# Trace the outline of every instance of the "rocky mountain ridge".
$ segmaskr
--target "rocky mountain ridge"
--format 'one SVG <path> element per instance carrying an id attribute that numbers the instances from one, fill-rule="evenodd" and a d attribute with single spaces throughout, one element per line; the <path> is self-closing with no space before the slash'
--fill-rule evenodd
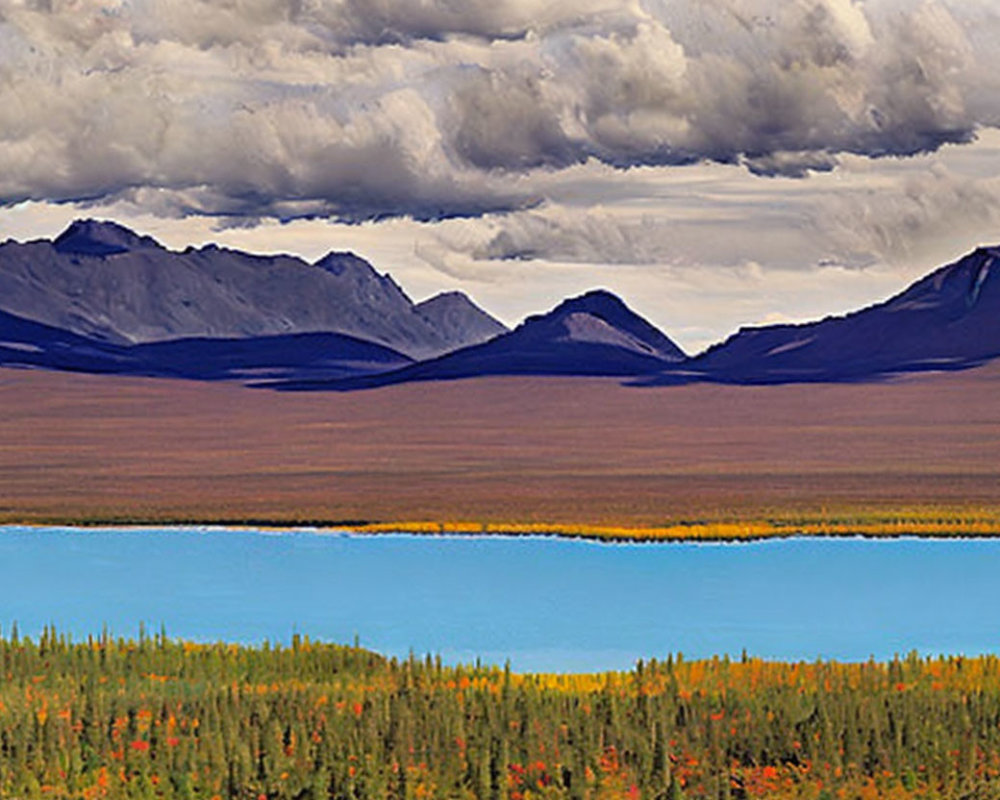
<path id="1" fill-rule="evenodd" d="M 606 290 L 590 291 L 529 318 L 510 331 L 460 292 L 446 292 L 416 304 L 388 274 L 381 274 L 356 254 L 333 251 L 312 264 L 290 255 L 255 255 L 212 245 L 175 252 L 116 223 L 80 219 L 54 240 L 0 243 L 0 365 L 243 382 L 286 390 L 367 388 L 405 382 L 510 375 L 616 376 L 641 385 L 713 382 L 744 384 L 873 380 L 904 372 L 964 369 L 1000 356 L 1000 247 L 983 247 L 929 274 L 889 300 L 845 315 L 803 324 L 747 327 L 701 354 L 689 358 L 671 339 Z"/>
<path id="2" fill-rule="evenodd" d="M 604 290 L 596 290 L 565 301 L 547 313 L 530 317 L 512 331 L 483 343 L 387 372 L 331 381 L 313 380 L 285 382 L 274 387 L 287 390 L 360 389 L 413 381 L 444 380 L 489 376 L 532 375 L 558 375 L 631 377 L 649 374 L 686 360 L 684 352 L 660 331 L 632 311 L 616 296 Z"/>
<path id="3" fill-rule="evenodd" d="M 332 252 L 313 264 L 289 255 L 254 255 L 212 245 L 175 252 L 114 222 L 78 220 L 53 241 L 6 242 L 0 246 L 0 310 L 92 339 L 126 345 L 186 338 L 244 338 L 310 333 L 337 333 L 373 342 L 414 358 L 431 357 L 486 340 L 507 330 L 504 326 L 458 292 L 437 303 L 414 304 L 390 276 L 377 273 L 369 263 L 351 253 Z"/>

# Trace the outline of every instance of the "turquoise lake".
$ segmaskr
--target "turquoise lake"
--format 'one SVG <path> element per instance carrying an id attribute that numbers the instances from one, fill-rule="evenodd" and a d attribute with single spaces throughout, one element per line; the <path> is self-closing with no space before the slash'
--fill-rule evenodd
<path id="1" fill-rule="evenodd" d="M 915 650 L 923 654 L 1000 652 L 1000 540 L 928 540 L 794 539 L 745 544 L 612 545 L 552 538 L 364 537 L 303 531 L 282 533 L 206 530 L 29 529 L 0 526 L 0 618 L 5 634 L 15 620 L 21 632 L 35 634 L 49 622 L 78 639 L 107 627 L 115 634 L 136 635 L 141 620 L 153 631 L 164 625 L 169 636 L 208 641 L 288 641 L 295 632 L 328 641 L 353 642 L 389 655 L 437 653 L 450 663 L 480 659 L 523 670 L 590 671 L 630 667 L 636 660 L 681 652 L 687 657 L 742 653 L 777 659 L 881 659 Z"/>

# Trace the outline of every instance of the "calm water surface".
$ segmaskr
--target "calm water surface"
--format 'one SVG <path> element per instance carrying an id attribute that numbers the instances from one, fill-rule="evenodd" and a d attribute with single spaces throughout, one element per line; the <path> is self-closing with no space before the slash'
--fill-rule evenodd
<path id="1" fill-rule="evenodd" d="M 31 530 L 0 526 L 0 618 L 6 631 L 15 619 L 23 633 L 36 633 L 48 622 L 77 637 L 99 632 L 104 623 L 117 634 L 135 635 L 140 620 L 155 630 L 163 623 L 169 635 L 200 640 L 287 641 L 295 631 L 325 640 L 360 643 L 387 654 L 439 652 L 446 661 L 509 661 L 518 670 L 593 670 L 630 667 L 636 659 L 682 652 L 689 657 L 742 652 L 772 658 L 857 660 L 909 652 L 970 654 L 1000 650 L 1000 541 L 866 540 L 799 539 L 735 545 L 608 545 L 560 539 L 364 537 L 307 532 L 278 534 L 213 530 Z"/>

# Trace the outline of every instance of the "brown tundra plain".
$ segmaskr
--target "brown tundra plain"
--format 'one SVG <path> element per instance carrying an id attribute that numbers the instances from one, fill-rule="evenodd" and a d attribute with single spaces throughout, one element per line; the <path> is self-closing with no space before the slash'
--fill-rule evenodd
<path id="1" fill-rule="evenodd" d="M 997 532 L 1000 522 L 1000 364 L 965 372 L 904 377 L 887 383 L 753 387 L 706 385 L 645 389 L 606 379 L 498 378 L 408 385 L 350 393 L 281 393 L 232 385 L 0 369 L 0 519 L 23 522 L 120 522 L 315 523 L 372 529 L 544 531 L 606 535 L 702 524 L 727 536 L 781 532 Z"/>

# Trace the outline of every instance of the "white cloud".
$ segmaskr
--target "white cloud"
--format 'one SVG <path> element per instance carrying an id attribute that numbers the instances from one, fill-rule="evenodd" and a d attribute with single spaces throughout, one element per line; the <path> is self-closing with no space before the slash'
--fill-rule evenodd
<path id="1" fill-rule="evenodd" d="M 234 0 L 210 4 L 202 0 L 0 0 L 0 203 L 128 198 L 159 213 L 291 218 L 318 214 L 352 220 L 400 215 L 426 219 L 525 207 L 543 198 L 526 189 L 525 178 L 595 159 L 619 167 L 683 164 L 705 160 L 742 163 L 759 174 L 801 175 L 834 167 L 842 154 L 912 154 L 970 138 L 977 128 L 1000 120 L 1000 92 L 991 59 L 1000 47 L 1000 22 L 987 2 L 802 0 L 721 0 L 717 3 L 508 0 L 338 0 Z"/>
<path id="2" fill-rule="evenodd" d="M 8 233 L 52 234 L 80 210 L 50 202 L 90 205 L 178 246 L 214 239 L 251 250 L 289 249 L 314 257 L 331 248 L 354 248 L 394 275 L 418 298 L 446 288 L 462 287 L 509 322 L 593 286 L 611 287 L 694 350 L 742 324 L 845 310 L 880 298 L 979 241 L 997 241 L 1000 224 L 1000 8 L 990 0 L 502 0 L 0 0 L 0 205 L 0 223 Z"/>

